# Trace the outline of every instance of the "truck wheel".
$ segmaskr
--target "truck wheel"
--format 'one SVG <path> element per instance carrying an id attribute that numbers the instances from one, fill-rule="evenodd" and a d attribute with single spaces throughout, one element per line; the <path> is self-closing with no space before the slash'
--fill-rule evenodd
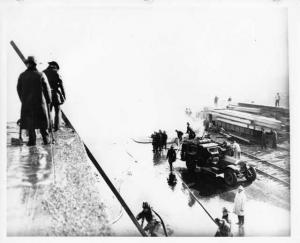
<path id="1" fill-rule="evenodd" d="M 196 163 L 190 160 L 187 160 L 186 162 L 186 166 L 189 172 L 194 172 L 196 168 Z"/>
<path id="2" fill-rule="evenodd" d="M 256 171 L 254 167 L 248 167 L 250 168 L 245 171 L 245 176 L 248 182 L 249 181 L 254 181 L 256 179 L 257 175 Z"/>
<path id="3" fill-rule="evenodd" d="M 235 186 L 237 183 L 237 177 L 235 172 L 233 171 L 235 170 L 230 169 L 226 169 L 224 173 L 224 177 L 225 183 L 229 186 Z"/>

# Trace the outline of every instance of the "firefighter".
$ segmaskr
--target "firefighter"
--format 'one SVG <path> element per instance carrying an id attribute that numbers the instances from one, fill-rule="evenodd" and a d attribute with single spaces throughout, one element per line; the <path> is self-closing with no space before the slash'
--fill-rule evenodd
<path id="1" fill-rule="evenodd" d="M 46 74 L 49 84 L 51 88 L 52 98 L 52 102 L 50 108 L 50 112 L 54 108 L 55 113 L 54 124 L 54 131 L 58 131 L 59 130 L 60 122 L 60 116 L 61 110 L 60 106 L 65 102 L 66 97 L 62 79 L 58 73 L 59 67 L 58 63 L 54 61 L 48 62 L 49 66 L 43 72 Z"/>
<path id="2" fill-rule="evenodd" d="M 278 92 L 275 97 L 275 107 L 279 107 L 280 100 L 280 96 Z"/>
<path id="3" fill-rule="evenodd" d="M 177 134 L 177 136 L 179 140 L 179 142 L 183 142 L 182 141 L 183 132 L 178 130 L 175 130 Z"/>
<path id="4" fill-rule="evenodd" d="M 37 61 L 33 56 L 29 56 L 26 61 L 27 70 L 20 74 L 18 81 L 17 88 L 18 95 L 22 104 L 21 109 L 21 129 L 28 129 L 29 140 L 27 144 L 28 146 L 32 146 L 36 145 L 36 134 L 35 129 L 39 129 L 43 139 L 43 143 L 46 145 L 49 144 L 49 136 L 47 130 L 50 124 L 48 107 L 51 102 L 51 96 L 50 87 L 46 76 L 42 73 L 37 70 Z"/>
<path id="5" fill-rule="evenodd" d="M 215 95 L 214 102 L 215 107 L 219 106 L 218 105 L 218 102 L 219 98 L 220 97 L 216 96 Z"/>
<path id="6" fill-rule="evenodd" d="M 168 137 L 165 130 L 164 132 L 163 130 L 162 135 L 162 139 L 163 143 L 162 146 L 165 150 L 167 147 L 167 141 Z"/>
<path id="7" fill-rule="evenodd" d="M 204 131 L 208 131 L 209 129 L 209 121 L 206 119 L 204 119 L 203 123 L 204 127 Z"/>
<path id="8" fill-rule="evenodd" d="M 226 221 L 227 220 L 216 218 L 215 221 L 218 226 L 218 230 L 215 235 L 215 237 L 227 237 L 232 236 L 230 226 Z"/>
<path id="9" fill-rule="evenodd" d="M 232 147 L 234 152 L 234 157 L 238 159 L 240 159 L 241 151 L 241 149 L 239 145 L 236 141 L 233 141 Z"/>
<path id="10" fill-rule="evenodd" d="M 174 149 L 173 144 L 168 151 L 167 154 L 167 158 L 169 163 L 170 169 L 170 171 L 173 171 L 173 162 L 177 161 L 176 160 L 176 151 Z"/>
<path id="11" fill-rule="evenodd" d="M 261 137 L 261 147 L 262 149 L 266 149 L 267 147 L 267 140 L 266 142 L 267 138 L 266 136 L 267 136 L 265 131 L 262 127 L 262 131 L 260 132 L 262 132 Z"/>
<path id="12" fill-rule="evenodd" d="M 159 151 L 162 151 L 163 145 L 163 134 L 161 130 L 159 130 L 158 135 L 158 147 Z"/>
<path id="13" fill-rule="evenodd" d="M 186 133 L 189 135 L 189 139 L 194 139 L 196 136 L 195 132 L 193 130 L 190 126 L 189 122 L 187 122 L 187 129 Z"/>
<path id="14" fill-rule="evenodd" d="M 277 148 L 277 144 L 278 136 L 276 131 L 275 130 L 271 130 L 272 138 L 272 148 L 276 149 Z"/>
<path id="15" fill-rule="evenodd" d="M 240 185 L 238 188 L 238 192 L 236 194 L 234 201 L 234 206 L 233 213 L 235 213 L 238 217 L 238 225 L 244 225 L 245 206 L 247 198 L 246 197 L 243 186 Z"/>
<path id="16" fill-rule="evenodd" d="M 147 202 L 143 202 L 142 206 L 143 210 L 136 216 L 137 221 L 138 220 L 142 219 L 142 223 L 146 218 L 147 224 L 144 228 L 144 230 L 149 232 L 151 236 L 156 236 L 156 234 L 154 232 L 157 228 L 159 226 L 159 222 L 155 219 L 152 213 L 150 206 Z"/>

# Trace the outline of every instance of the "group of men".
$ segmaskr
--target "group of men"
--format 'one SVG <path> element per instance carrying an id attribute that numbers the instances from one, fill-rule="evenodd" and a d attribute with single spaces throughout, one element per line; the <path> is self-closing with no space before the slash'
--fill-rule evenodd
<path id="1" fill-rule="evenodd" d="M 17 90 L 21 102 L 21 106 L 20 129 L 24 129 L 28 131 L 29 139 L 27 145 L 32 146 L 36 145 L 36 129 L 39 129 L 43 139 L 43 143 L 46 145 L 50 143 L 49 134 L 49 130 L 51 122 L 51 118 L 50 111 L 54 108 L 55 112 L 54 127 L 54 131 L 59 130 L 60 118 L 60 105 L 63 104 L 66 98 L 63 83 L 58 73 L 59 67 L 58 63 L 54 61 L 49 62 L 47 69 L 42 72 L 37 70 L 37 61 L 33 56 L 29 56 L 25 62 L 27 69 L 21 73 L 18 79 Z"/>
<path id="2" fill-rule="evenodd" d="M 167 148 L 167 141 L 168 137 L 165 131 L 158 130 L 160 131 L 158 132 L 154 132 L 151 136 L 152 140 L 153 152 L 156 153 L 162 151 L 162 150 Z"/>
<path id="3" fill-rule="evenodd" d="M 142 220 L 142 227 L 145 219 L 147 223 L 143 229 L 151 235 L 149 236 L 157 236 L 156 234 L 157 230 L 160 225 L 160 223 L 153 214 L 150 206 L 147 202 L 143 202 L 142 206 L 142 210 L 136 217 L 137 220 Z M 234 199 L 234 203 L 232 212 L 237 216 L 238 220 L 237 224 L 242 229 L 245 221 L 245 207 L 247 199 L 245 193 L 244 188 L 241 184 L 238 189 Z M 229 210 L 225 207 L 223 207 L 222 214 L 222 218 L 215 218 L 215 222 L 218 227 L 218 229 L 215 235 L 217 237 L 228 237 L 233 236 L 232 231 L 232 222 L 229 216 Z"/>
<path id="4" fill-rule="evenodd" d="M 237 215 L 238 219 L 237 226 L 238 224 L 242 228 L 244 224 L 245 212 L 245 207 L 247 199 L 246 195 L 245 194 L 244 189 L 242 185 L 240 185 L 234 199 L 233 213 Z M 233 236 L 232 231 L 231 233 L 232 224 L 231 220 L 229 216 L 229 212 L 227 208 L 225 206 L 223 209 L 222 215 L 222 219 L 218 218 L 214 219 L 218 227 L 218 230 L 215 235 L 217 237 L 226 237 Z"/>

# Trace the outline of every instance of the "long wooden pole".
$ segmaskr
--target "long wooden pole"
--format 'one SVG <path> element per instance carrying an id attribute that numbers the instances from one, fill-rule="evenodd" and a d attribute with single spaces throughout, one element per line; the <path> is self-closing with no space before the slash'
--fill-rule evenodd
<path id="1" fill-rule="evenodd" d="M 26 59 L 22 53 L 14 42 L 15 41 L 10 41 L 10 43 L 11 45 L 18 55 L 23 62 L 25 65 L 26 63 Z"/>
<path id="2" fill-rule="evenodd" d="M 147 236 L 147 235 L 144 230 L 138 222 L 128 206 L 115 187 L 97 161 L 85 143 L 83 143 L 87 154 L 89 158 L 92 162 L 109 187 L 121 204 L 130 218 L 141 234 L 143 236 Z M 10 43 L 18 55 L 22 60 L 25 64 L 26 59 L 13 41 L 10 42 Z M 63 111 L 61 111 L 62 113 L 63 119 L 71 126 L 73 130 L 75 130 L 71 123 Z"/>

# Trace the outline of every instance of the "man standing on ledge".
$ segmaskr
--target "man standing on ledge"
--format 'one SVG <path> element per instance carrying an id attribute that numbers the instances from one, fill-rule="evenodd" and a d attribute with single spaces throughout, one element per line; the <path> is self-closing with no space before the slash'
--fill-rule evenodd
<path id="1" fill-rule="evenodd" d="M 32 146 L 36 145 L 36 134 L 35 129 L 39 129 L 43 139 L 44 145 L 49 144 L 48 134 L 47 130 L 49 126 L 48 111 L 48 106 L 51 102 L 51 97 L 50 88 L 46 77 L 43 73 L 38 71 L 36 67 L 37 63 L 33 56 L 28 56 L 28 57 L 25 63 L 27 67 L 27 70 L 20 74 L 18 81 L 17 87 L 17 91 L 22 104 L 21 109 L 21 129 L 28 129 L 29 140 L 27 145 Z"/>
<path id="2" fill-rule="evenodd" d="M 280 100 L 280 96 L 278 92 L 275 97 L 275 107 L 279 107 Z"/>
<path id="3" fill-rule="evenodd" d="M 43 71 L 46 75 L 48 79 L 51 88 L 52 96 L 52 101 L 50 109 L 50 111 L 52 111 L 53 106 L 55 111 L 54 126 L 54 131 L 58 131 L 60 124 L 60 107 L 64 102 L 66 98 L 65 95 L 65 91 L 63 85 L 63 83 L 58 73 L 59 67 L 58 63 L 54 61 L 52 61 L 48 63 L 49 65 L 46 70 Z"/>

